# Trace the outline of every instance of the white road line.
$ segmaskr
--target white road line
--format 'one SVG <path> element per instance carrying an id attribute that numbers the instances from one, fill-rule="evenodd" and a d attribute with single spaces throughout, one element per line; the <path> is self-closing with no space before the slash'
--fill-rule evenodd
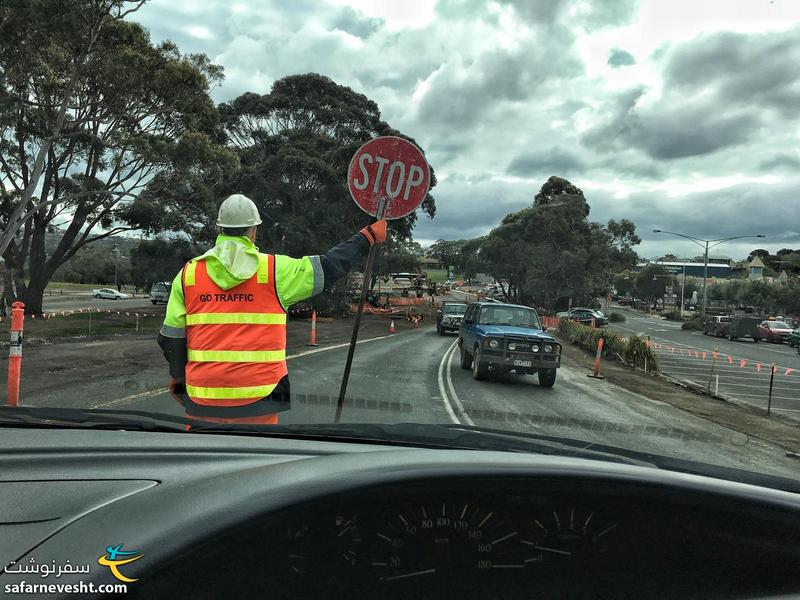
<path id="1" fill-rule="evenodd" d="M 457 345 L 457 339 L 444 353 L 440 362 L 438 370 L 438 384 L 440 393 L 444 407 L 451 421 L 456 424 L 461 424 L 455 413 L 447 395 L 447 391 L 445 387 L 443 374 L 448 356 Z"/>
<path id="2" fill-rule="evenodd" d="M 453 359 L 455 355 L 455 347 L 450 354 L 446 368 L 446 375 L 448 387 L 452 400 L 455 405 L 456 409 L 460 414 L 462 421 L 469 425 L 474 425 L 474 423 L 467 413 L 456 392 L 453 384 L 451 375 Z"/>

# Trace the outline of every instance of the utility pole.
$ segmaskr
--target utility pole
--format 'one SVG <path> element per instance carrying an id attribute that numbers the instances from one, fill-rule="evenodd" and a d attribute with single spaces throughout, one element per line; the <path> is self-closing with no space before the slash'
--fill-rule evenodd
<path id="1" fill-rule="evenodd" d="M 665 231 L 658 229 L 654 229 L 653 233 L 663 233 L 678 236 L 693 242 L 704 248 L 704 270 L 703 293 L 703 300 L 701 308 L 701 316 L 705 316 L 706 311 L 707 291 L 708 267 L 708 259 L 709 249 L 728 241 L 749 238 L 762 238 L 767 237 L 763 234 L 747 235 L 730 237 L 721 239 L 708 240 L 696 238 L 692 236 L 674 232 Z M 684 268 L 684 279 L 685 277 L 685 266 Z"/>

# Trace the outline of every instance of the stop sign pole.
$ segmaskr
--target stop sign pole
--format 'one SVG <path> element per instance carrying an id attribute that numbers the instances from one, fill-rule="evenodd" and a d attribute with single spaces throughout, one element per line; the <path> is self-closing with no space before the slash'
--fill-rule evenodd
<path id="1" fill-rule="evenodd" d="M 391 136 L 372 139 L 363 145 L 354 155 L 348 170 L 348 185 L 351 195 L 358 206 L 377 219 L 399 219 L 413 212 L 425 198 L 430 185 L 430 169 L 422 152 L 412 143 L 402 138 Z M 345 397 L 374 261 L 377 244 L 371 244 L 367 258 L 361 292 L 338 399 L 334 422 L 340 422 Z"/>

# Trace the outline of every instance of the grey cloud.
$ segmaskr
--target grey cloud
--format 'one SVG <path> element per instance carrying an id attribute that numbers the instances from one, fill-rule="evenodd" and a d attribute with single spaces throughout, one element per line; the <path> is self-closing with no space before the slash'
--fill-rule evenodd
<path id="1" fill-rule="evenodd" d="M 523 19 L 534 23 L 549 24 L 556 22 L 563 11 L 568 4 L 568 0 L 501 0 L 501 3 L 513 6 L 515 13 Z"/>
<path id="2" fill-rule="evenodd" d="M 776 33 L 747 34 L 726 32 L 702 36 L 675 47 L 669 52 L 665 72 L 665 80 L 668 85 L 680 89 L 683 94 L 711 93 L 721 105 L 756 105 L 776 109 L 782 116 L 793 118 L 800 116 L 800 72 L 797 67 L 800 62 L 800 26 L 787 31 Z"/>
<path id="3" fill-rule="evenodd" d="M 787 154 L 778 154 L 770 159 L 759 164 L 759 170 L 764 171 L 786 170 L 795 171 L 800 170 L 800 159 L 794 156 Z"/>
<path id="4" fill-rule="evenodd" d="M 433 220 L 420 217 L 415 227 L 414 237 L 421 241 L 443 239 L 468 239 L 484 235 L 497 225 L 505 215 L 531 205 L 535 192 L 541 184 L 520 186 L 496 180 L 483 179 L 479 182 L 469 182 L 469 177 L 463 178 L 457 176 L 441 182 L 436 188 L 437 215 Z"/>
<path id="5" fill-rule="evenodd" d="M 611 108 L 611 118 L 586 132 L 580 139 L 586 146 L 601 150 L 632 147 L 642 150 L 655 159 L 673 159 L 708 154 L 723 148 L 743 143 L 759 128 L 760 120 L 755 111 L 742 109 L 724 112 L 716 105 L 707 102 L 678 104 L 670 99 L 643 110 L 637 110 L 637 103 L 644 91 L 639 88 L 620 95 Z"/>
<path id="6" fill-rule="evenodd" d="M 576 15 L 570 14 L 569 19 L 577 21 L 590 31 L 609 26 L 619 25 L 629 22 L 635 13 L 640 0 L 596 0 L 582 6 Z M 522 19 L 530 23 L 548 26 L 563 20 L 566 10 L 572 3 L 568 0 L 499 0 L 503 4 L 513 6 L 515 13 Z"/>
<path id="7" fill-rule="evenodd" d="M 521 101 L 536 95 L 547 80 L 573 77 L 581 73 L 584 66 L 572 52 L 572 35 L 566 30 L 560 34 L 548 35 L 542 39 L 533 39 L 527 44 L 513 51 L 499 49 L 483 54 L 470 64 L 448 63 L 432 77 L 430 88 L 420 102 L 419 117 L 422 122 L 447 127 L 467 127 L 476 123 L 490 111 L 499 108 L 504 101 Z"/>
<path id="8" fill-rule="evenodd" d="M 335 28 L 360 38 L 366 38 L 377 31 L 385 22 L 381 19 L 364 17 L 350 7 L 346 7 L 332 20 L 331 25 Z"/>
<path id="9" fill-rule="evenodd" d="M 633 56 L 627 51 L 615 48 L 609 53 L 609 57 L 607 61 L 607 64 L 615 68 L 626 66 L 634 65 L 636 62 Z"/>
<path id="10" fill-rule="evenodd" d="M 589 4 L 589 11 L 585 18 L 585 22 L 589 30 L 610 26 L 616 26 L 625 24 L 630 22 L 635 14 L 639 4 L 639 0 L 598 0 Z"/>
<path id="11" fill-rule="evenodd" d="M 672 251 L 679 256 L 701 251 L 699 247 L 673 236 L 653 233 L 653 229 L 672 231 L 705 239 L 714 239 L 759 233 L 767 235 L 765 239 L 743 240 L 719 245 L 718 252 L 738 257 L 737 248 L 748 248 L 744 255 L 754 247 L 779 248 L 788 245 L 800 245 L 800 234 L 787 228 L 800 222 L 800 204 L 795 201 L 800 192 L 800 179 L 781 184 L 746 184 L 713 191 L 688 194 L 680 197 L 667 197 L 665 193 L 638 193 L 624 199 L 617 199 L 602 191 L 583 188 L 592 210 L 592 218 L 602 222 L 612 218 L 628 218 L 636 224 L 638 233 L 643 239 L 643 254 L 650 255 L 646 248 L 657 249 L 651 254 L 661 254 Z M 756 224 L 745 216 L 754 213 L 761 215 Z"/>
<path id="12" fill-rule="evenodd" d="M 538 151 L 524 152 L 515 157 L 508 166 L 507 173 L 513 175 L 530 178 L 529 177 L 555 174 L 561 176 L 585 170 L 586 165 L 578 156 L 559 147 L 555 146 L 546 151 Z"/>

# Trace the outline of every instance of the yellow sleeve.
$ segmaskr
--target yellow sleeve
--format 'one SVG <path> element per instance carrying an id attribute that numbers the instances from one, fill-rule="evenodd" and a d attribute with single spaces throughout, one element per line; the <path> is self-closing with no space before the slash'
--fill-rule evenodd
<path id="1" fill-rule="evenodd" d="M 181 269 L 173 280 L 166 311 L 165 319 L 160 333 L 165 337 L 178 338 L 185 338 L 186 318 L 186 311 L 183 293 L 182 280 L 183 269 Z"/>
<path id="2" fill-rule="evenodd" d="M 321 292 L 324 285 L 324 276 L 319 256 L 308 256 L 298 259 L 282 255 L 275 255 L 275 274 L 277 295 L 282 306 L 286 309 L 293 304 L 311 297 Z"/>

